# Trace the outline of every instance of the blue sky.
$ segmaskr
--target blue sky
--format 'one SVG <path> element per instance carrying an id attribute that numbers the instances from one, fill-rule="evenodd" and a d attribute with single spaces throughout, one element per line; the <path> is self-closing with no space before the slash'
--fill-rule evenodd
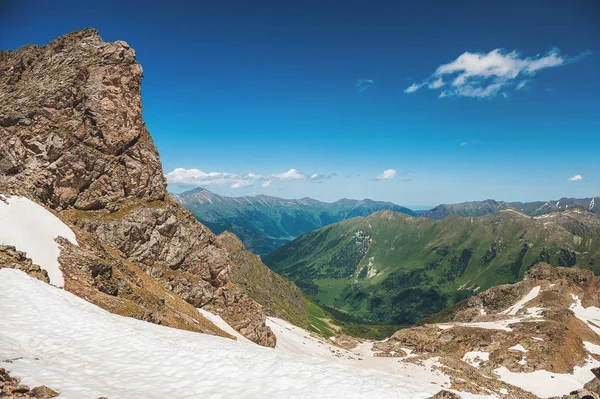
<path id="1" fill-rule="evenodd" d="M 251 1 L 144 2 L 26 1 L 0 1 L 0 49 L 13 49 L 27 43 L 43 44 L 72 30 L 95 26 L 105 41 L 125 40 L 136 50 L 144 71 L 143 93 L 144 118 L 160 152 L 164 170 L 176 190 L 199 184 L 224 195 L 260 193 L 291 198 L 308 196 L 329 201 L 343 197 L 388 200 L 415 207 L 489 198 L 524 201 L 600 195 L 600 4 L 596 1 L 436 1 L 414 2 L 390 1 Z"/>

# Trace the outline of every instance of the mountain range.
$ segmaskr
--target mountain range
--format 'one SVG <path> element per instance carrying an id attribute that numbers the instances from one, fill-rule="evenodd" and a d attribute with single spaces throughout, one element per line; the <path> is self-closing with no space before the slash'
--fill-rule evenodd
<path id="1" fill-rule="evenodd" d="M 435 220 L 442 219 L 451 215 L 466 216 L 484 216 L 501 210 L 512 209 L 528 215 L 535 216 L 544 214 L 559 210 L 563 210 L 571 208 L 580 208 L 588 210 L 594 213 L 600 213 L 600 197 L 592 198 L 561 198 L 560 200 L 525 202 L 513 202 L 497 201 L 490 199 L 482 201 L 476 201 L 453 204 L 442 204 L 419 214 L 419 216 Z"/>
<path id="2" fill-rule="evenodd" d="M 409 325 L 444 309 L 475 293 L 495 285 L 517 282 L 531 266 L 542 261 L 558 266 L 572 267 L 578 265 L 600 273 L 600 215 L 581 209 L 573 209 L 532 217 L 514 210 L 509 209 L 480 217 L 451 216 L 440 220 L 433 220 L 387 211 L 379 211 L 368 216 L 349 219 L 304 235 L 280 248 L 264 258 L 265 263 L 275 271 L 291 279 L 320 304 L 363 320 L 380 323 Z"/>
<path id="3" fill-rule="evenodd" d="M 240 238 L 247 249 L 261 255 L 267 254 L 301 235 L 336 222 L 358 216 L 365 216 L 380 210 L 390 210 L 411 215 L 416 215 L 412 210 L 389 202 L 374 201 L 369 199 L 360 200 L 342 199 L 332 203 L 323 202 L 309 198 L 295 199 L 286 199 L 264 195 L 235 197 L 220 196 L 203 188 L 196 188 L 179 194 L 170 194 L 174 199 L 193 212 L 197 219 L 217 234 L 227 231 L 233 232 Z"/>

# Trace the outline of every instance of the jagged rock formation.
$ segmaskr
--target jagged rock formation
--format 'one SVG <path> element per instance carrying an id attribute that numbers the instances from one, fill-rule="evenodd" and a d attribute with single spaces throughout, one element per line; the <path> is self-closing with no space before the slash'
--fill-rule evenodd
<path id="1" fill-rule="evenodd" d="M 61 262 L 65 276 L 65 288 L 113 311 L 161 323 L 173 318 L 189 328 L 206 320 L 177 304 L 171 305 L 176 314 L 161 308 L 167 297 L 156 287 L 150 294 L 146 288 L 154 283 L 176 294 L 195 307 L 210 306 L 247 337 L 261 345 L 274 346 L 276 338 L 265 324 L 265 316 L 260 307 L 229 280 L 228 255 L 210 231 L 195 220 L 194 216 L 169 198 L 158 153 L 142 119 L 141 87 L 142 69 L 135 59 L 135 51 L 124 42 L 105 43 L 94 29 L 86 29 L 63 36 L 44 46 L 27 45 L 17 50 L 0 52 L 0 193 L 25 196 L 55 211 L 59 217 L 73 228 L 82 244 L 78 249 L 64 242 Z M 137 308 L 117 305 L 115 301 L 132 298 Z M 140 269 L 152 277 L 149 281 L 139 274 Z"/>

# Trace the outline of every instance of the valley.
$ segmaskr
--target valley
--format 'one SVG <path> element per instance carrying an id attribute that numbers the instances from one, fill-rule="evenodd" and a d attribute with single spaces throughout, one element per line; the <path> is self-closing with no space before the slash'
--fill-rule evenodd
<path id="1" fill-rule="evenodd" d="M 401 325 L 411 325 L 491 286 L 520 281 L 527 270 L 538 262 L 547 262 L 557 266 L 571 267 L 577 265 L 600 273 L 600 216 L 587 211 L 577 209 L 531 217 L 513 210 L 506 210 L 482 217 L 464 217 L 454 216 L 436 221 L 385 211 L 378 212 L 366 217 L 347 220 L 302 236 L 264 258 L 265 263 L 275 271 L 289 278 L 320 304 L 361 319 L 373 322 Z"/>

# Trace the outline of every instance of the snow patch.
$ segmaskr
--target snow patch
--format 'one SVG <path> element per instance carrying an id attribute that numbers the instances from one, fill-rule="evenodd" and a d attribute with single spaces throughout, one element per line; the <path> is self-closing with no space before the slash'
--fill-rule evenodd
<path id="1" fill-rule="evenodd" d="M 583 307 L 579 298 L 575 295 L 571 294 L 575 302 L 569 308 L 574 312 L 575 316 L 584 322 L 591 329 L 596 333 L 600 335 L 600 308 L 592 306 L 587 308 Z"/>
<path id="2" fill-rule="evenodd" d="M 521 372 L 512 372 L 504 366 L 494 370 L 494 373 L 498 375 L 502 381 L 517 386 L 534 394 L 542 398 L 546 398 L 556 396 L 561 396 L 577 389 L 581 389 L 584 384 L 595 378 L 594 374 L 589 370 L 600 365 L 600 361 L 597 361 L 589 357 L 586 363 L 583 367 L 575 367 L 573 373 L 569 374 L 554 373 L 544 370 L 538 370 L 529 373 Z"/>
<path id="3" fill-rule="evenodd" d="M 212 313 L 204 309 L 198 308 L 196 309 L 207 319 L 222 330 L 227 333 L 237 338 L 237 340 L 243 342 L 251 343 L 253 342 L 242 335 L 233 328 L 228 324 L 219 316 Z"/>
<path id="4" fill-rule="evenodd" d="M 40 205 L 26 198 L 17 196 L 4 197 L 0 195 L 0 245 L 12 245 L 18 250 L 26 253 L 29 258 L 47 272 L 51 283 L 59 287 L 64 287 L 64 281 L 58 258 L 60 254 L 60 245 L 54 240 L 58 237 L 63 237 L 73 244 L 78 246 L 75 235 L 71 229 L 52 213 Z"/>
<path id="5" fill-rule="evenodd" d="M 510 350 L 514 350 L 526 353 L 528 350 L 524 348 L 521 344 L 518 344 L 508 348 Z"/>
<path id="6" fill-rule="evenodd" d="M 516 315 L 519 310 L 528 302 L 536 298 L 539 294 L 541 286 L 536 286 L 524 297 L 515 304 L 504 311 L 500 313 L 502 314 L 511 315 Z"/>

